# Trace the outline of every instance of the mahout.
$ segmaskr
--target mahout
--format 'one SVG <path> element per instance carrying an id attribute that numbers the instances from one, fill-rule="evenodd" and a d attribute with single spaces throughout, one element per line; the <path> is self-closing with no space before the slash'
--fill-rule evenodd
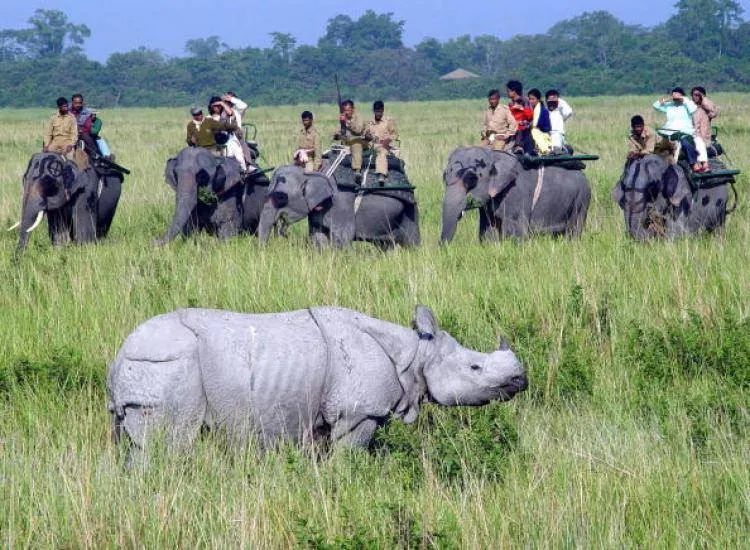
<path id="1" fill-rule="evenodd" d="M 443 176 L 445 191 L 443 203 L 441 241 L 448 242 L 453 239 L 458 223 L 468 207 L 479 206 L 479 239 L 514 237 L 521 238 L 536 234 L 579 236 L 584 228 L 591 195 L 590 186 L 582 170 L 582 163 L 574 160 L 560 165 L 524 165 L 518 155 L 485 147 L 467 147 L 454 150 L 449 157 Z M 553 156 L 538 162 L 558 162 Z M 474 204 L 469 204 L 470 196 Z"/>
<path id="2" fill-rule="evenodd" d="M 510 399 L 527 387 L 526 371 L 503 339 L 495 352 L 484 353 L 465 348 L 440 327 L 431 309 L 418 305 L 411 329 L 347 309 L 325 306 L 281 313 L 246 314 L 206 309 L 183 309 L 148 319 L 129 335 L 108 370 L 107 387 L 115 440 L 127 437 L 130 460 L 143 460 L 155 433 L 165 437 L 169 449 L 189 449 L 203 426 L 226 434 L 231 445 L 244 445 L 251 438 L 256 438 L 265 446 L 283 440 L 299 443 L 328 441 L 340 446 L 368 447 L 376 428 L 395 417 L 414 423 L 424 400 L 447 406 L 477 406 Z"/>

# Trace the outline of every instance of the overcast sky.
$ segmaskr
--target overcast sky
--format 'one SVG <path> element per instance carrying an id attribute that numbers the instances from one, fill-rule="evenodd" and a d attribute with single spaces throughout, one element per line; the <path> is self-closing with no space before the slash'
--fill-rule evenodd
<path id="1" fill-rule="evenodd" d="M 396 19 L 405 20 L 405 43 L 412 46 L 428 36 L 443 40 L 465 34 L 475 35 L 490 34 L 505 39 L 517 34 L 543 33 L 557 22 L 588 11 L 607 10 L 626 23 L 652 26 L 661 23 L 674 13 L 675 0 L 633 0 L 610 2 L 587 0 L 539 0 L 527 2 L 500 0 L 406 0 L 350 1 L 334 0 L 229 0 L 223 1 L 199 0 L 26 0 L 22 1 L 2 0 L 1 28 L 23 28 L 36 8 L 63 10 L 72 22 L 87 24 L 93 33 L 85 44 L 89 58 L 104 61 L 111 53 L 128 51 L 141 46 L 160 50 L 170 56 L 183 56 L 185 42 L 189 39 L 217 35 L 231 47 L 266 47 L 270 45 L 269 33 L 275 31 L 291 33 L 303 44 L 313 44 L 324 34 L 327 20 L 344 12 L 356 20 L 368 7 L 379 13 L 393 12 Z M 746 18 L 750 18 L 750 0 L 740 0 Z M 528 12 L 524 18 L 520 14 L 520 8 Z"/>

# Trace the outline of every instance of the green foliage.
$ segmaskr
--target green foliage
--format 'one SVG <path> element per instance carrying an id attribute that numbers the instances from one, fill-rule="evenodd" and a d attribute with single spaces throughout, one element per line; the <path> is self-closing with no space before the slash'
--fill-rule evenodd
<path id="1" fill-rule="evenodd" d="M 32 236 L 27 254 L 11 262 L 18 234 L 0 230 L 0 539 L 33 547 L 261 548 L 316 547 L 443 548 L 520 547 L 644 548 L 747 547 L 750 434 L 747 379 L 750 270 L 750 202 L 741 199 L 748 184 L 747 94 L 715 94 L 721 113 L 722 142 L 743 171 L 737 184 L 741 202 L 721 235 L 637 244 L 625 235 L 621 212 L 608 195 L 621 172 L 630 115 L 640 112 L 654 125 L 648 97 L 576 98 L 568 133 L 577 148 L 601 155 L 585 169 L 593 191 L 585 232 L 577 239 L 535 238 L 520 242 L 478 243 L 476 212 L 467 212 L 451 245 L 439 246 L 443 163 L 455 145 L 473 143 L 484 100 L 388 104 L 403 137 L 402 153 L 419 201 L 423 246 L 382 252 L 362 242 L 340 252 L 309 247 L 304 221 L 264 247 L 249 235 L 222 241 L 202 233 L 156 248 L 151 243 L 168 228 L 174 208 L 174 190 L 164 183 L 164 162 L 183 146 L 185 111 L 174 109 L 108 109 L 102 113 L 106 134 L 120 162 L 131 169 L 110 236 L 96 245 L 52 248 L 43 224 Z M 443 408 L 426 403 L 415 426 L 395 420 L 379 430 L 373 451 L 333 449 L 328 452 L 287 444 L 264 450 L 231 446 L 217 429 L 201 435 L 188 453 L 169 453 L 161 442 L 151 448 L 149 469 L 122 470 L 123 446 L 112 446 L 104 380 L 107 367 L 128 335 L 147 318 L 182 307 L 208 307 L 258 313 L 334 304 L 407 326 L 418 303 L 432 307 L 440 324 L 466 346 L 490 352 L 502 334 L 529 370 L 530 389 L 510 402 L 475 408 Z M 21 179 L 50 109 L 9 109 L 0 113 L 0 222 L 5 229 L 18 220 Z M 289 163 L 303 105 L 253 108 L 252 118 L 269 165 Z M 337 108 L 312 105 L 320 130 L 335 129 Z M 161 70 L 187 71 L 190 63 L 161 64 Z M 262 67 L 262 50 L 241 53 Z M 294 54 L 317 56 L 318 48 L 299 47 Z"/>
<path id="2" fill-rule="evenodd" d="M 699 83 L 718 89 L 744 89 L 750 82 L 750 55 L 747 23 L 742 22 L 742 7 L 733 0 L 682 0 L 676 4 L 676 13 L 665 23 L 651 29 L 625 24 L 606 11 L 589 12 L 558 23 L 545 34 L 515 36 L 505 41 L 493 36 L 461 36 L 442 41 L 427 37 L 413 48 L 403 46 L 404 21 L 395 20 L 392 13 L 379 14 L 369 9 L 356 20 L 344 14 L 331 18 L 316 46 L 298 45 L 294 35 L 271 31 L 272 47 L 264 49 L 249 47 L 231 49 L 216 36 L 190 39 L 184 44 L 187 57 L 166 59 L 160 52 L 143 47 L 127 52 L 115 53 L 103 64 L 82 58 L 81 49 L 90 32 L 86 26 L 69 23 L 63 11 L 39 9 L 29 21 L 29 29 L 0 29 L 0 106 L 50 105 L 57 96 L 83 90 L 89 102 L 98 106 L 154 106 L 186 105 L 230 89 L 254 104 L 329 103 L 335 102 L 334 75 L 340 75 L 344 95 L 361 101 L 384 100 L 426 100 L 484 97 L 488 89 L 500 86 L 511 76 L 543 90 L 556 87 L 566 95 L 606 95 L 646 93 Z M 460 67 L 478 74 L 480 78 L 454 82 L 441 82 L 438 77 Z M 72 68 L 64 60 L 73 56 L 76 60 Z"/>
<path id="3" fill-rule="evenodd" d="M 519 439 L 518 429 L 512 415 L 504 405 L 496 404 L 467 412 L 459 410 L 446 411 L 432 406 L 424 406 L 415 425 L 409 425 L 393 421 L 376 433 L 375 446 L 376 452 L 395 461 L 405 475 L 401 479 L 410 485 L 423 483 L 424 469 L 429 468 L 444 483 L 461 482 L 476 477 L 498 480 L 504 477 L 509 455 L 516 452 Z"/>
<path id="4" fill-rule="evenodd" d="M 34 358 L 24 355 L 11 360 L 4 368 L 0 368 L 0 397 L 7 395 L 13 390 L 25 387 L 39 391 L 68 392 L 79 390 L 91 386 L 103 386 L 103 377 L 101 371 L 92 371 L 82 357 L 80 350 L 72 347 L 61 347 L 49 351 L 48 355 L 40 358 Z"/>

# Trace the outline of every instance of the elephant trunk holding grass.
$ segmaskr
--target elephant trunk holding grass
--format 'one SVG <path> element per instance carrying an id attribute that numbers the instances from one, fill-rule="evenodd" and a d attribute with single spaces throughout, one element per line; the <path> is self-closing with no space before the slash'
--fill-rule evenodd
<path id="1" fill-rule="evenodd" d="M 465 348 L 440 327 L 430 308 L 418 306 L 411 329 L 338 307 L 319 307 L 290 312 L 254 315 L 204 309 L 185 309 L 151 318 L 130 334 L 108 369 L 107 386 L 115 440 L 127 434 L 132 458 L 145 458 L 151 433 L 165 434 L 170 448 L 188 448 L 203 427 L 222 429 L 233 443 L 244 444 L 250 436 L 266 444 L 283 439 L 299 443 L 327 440 L 349 446 L 368 446 L 377 427 L 396 417 L 408 423 L 416 421 L 423 400 L 449 406 L 480 406 L 496 400 L 508 400 L 528 387 L 525 369 L 503 340 L 497 350 L 487 354 Z"/>
<path id="2" fill-rule="evenodd" d="M 204 229 L 222 238 L 229 238 L 243 231 L 256 233 L 268 183 L 264 173 L 242 174 L 236 159 L 229 157 L 216 157 L 208 150 L 198 147 L 186 147 L 174 158 L 168 160 L 165 167 L 165 180 L 176 193 L 176 205 L 172 221 L 165 235 L 156 242 L 160 244 L 167 243 L 181 233 L 186 235 L 197 229 Z"/>
<path id="3" fill-rule="evenodd" d="M 530 169 L 524 168 L 515 155 L 482 147 L 457 148 L 450 156 L 443 175 L 445 190 L 443 205 L 441 241 L 448 242 L 453 239 L 458 223 L 467 207 L 470 195 L 480 208 L 479 239 L 493 239 L 499 237 L 515 237 L 522 238 L 535 233 L 572 236 L 580 236 L 585 224 L 591 193 L 588 181 L 581 170 L 573 170 L 557 166 Z"/>
<path id="4" fill-rule="evenodd" d="M 339 185 L 334 178 L 318 172 L 307 173 L 297 166 L 289 165 L 277 169 L 271 183 L 259 226 L 259 239 L 266 243 L 275 224 L 282 219 L 291 224 L 308 217 L 310 238 L 317 245 L 323 246 L 330 243 L 338 247 L 345 246 L 353 240 L 372 242 L 386 248 L 396 245 L 415 246 L 420 244 L 417 206 L 412 193 L 398 190 L 370 189 L 360 192 L 356 186 L 347 184 Z"/>
<path id="5" fill-rule="evenodd" d="M 17 251 L 23 251 L 27 246 L 30 232 L 37 227 L 46 212 L 50 237 L 54 245 L 66 244 L 72 240 L 77 243 L 92 242 L 107 235 L 109 230 L 120 198 L 123 175 L 117 171 L 97 170 L 89 165 L 84 153 L 77 153 L 77 162 L 73 162 L 56 153 L 44 152 L 35 154 L 31 159 L 23 178 L 23 193 L 21 219 L 18 224 L 20 233 Z"/>
<path id="6" fill-rule="evenodd" d="M 654 154 L 630 161 L 626 165 L 621 179 L 613 190 L 612 196 L 623 211 L 627 231 L 636 240 L 645 240 L 655 237 L 675 237 L 692 234 L 704 230 L 712 232 L 722 229 L 726 220 L 728 194 L 726 178 L 707 183 L 694 191 L 684 170 L 665 161 L 661 156 Z"/>

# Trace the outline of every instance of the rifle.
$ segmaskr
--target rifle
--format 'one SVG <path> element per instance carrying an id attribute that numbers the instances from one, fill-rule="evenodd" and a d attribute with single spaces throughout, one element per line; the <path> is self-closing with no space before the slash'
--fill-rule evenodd
<path id="1" fill-rule="evenodd" d="M 337 98 L 339 109 L 340 114 L 343 114 L 344 109 L 342 104 L 342 100 L 338 78 L 338 74 L 336 72 L 335 77 L 335 81 L 337 94 Z M 340 120 L 340 135 L 342 142 L 345 138 L 347 133 L 346 123 Z"/>
<path id="2" fill-rule="evenodd" d="M 93 162 L 96 164 L 100 164 L 107 168 L 120 172 L 124 174 L 129 175 L 131 171 L 115 162 L 100 156 Z"/>

